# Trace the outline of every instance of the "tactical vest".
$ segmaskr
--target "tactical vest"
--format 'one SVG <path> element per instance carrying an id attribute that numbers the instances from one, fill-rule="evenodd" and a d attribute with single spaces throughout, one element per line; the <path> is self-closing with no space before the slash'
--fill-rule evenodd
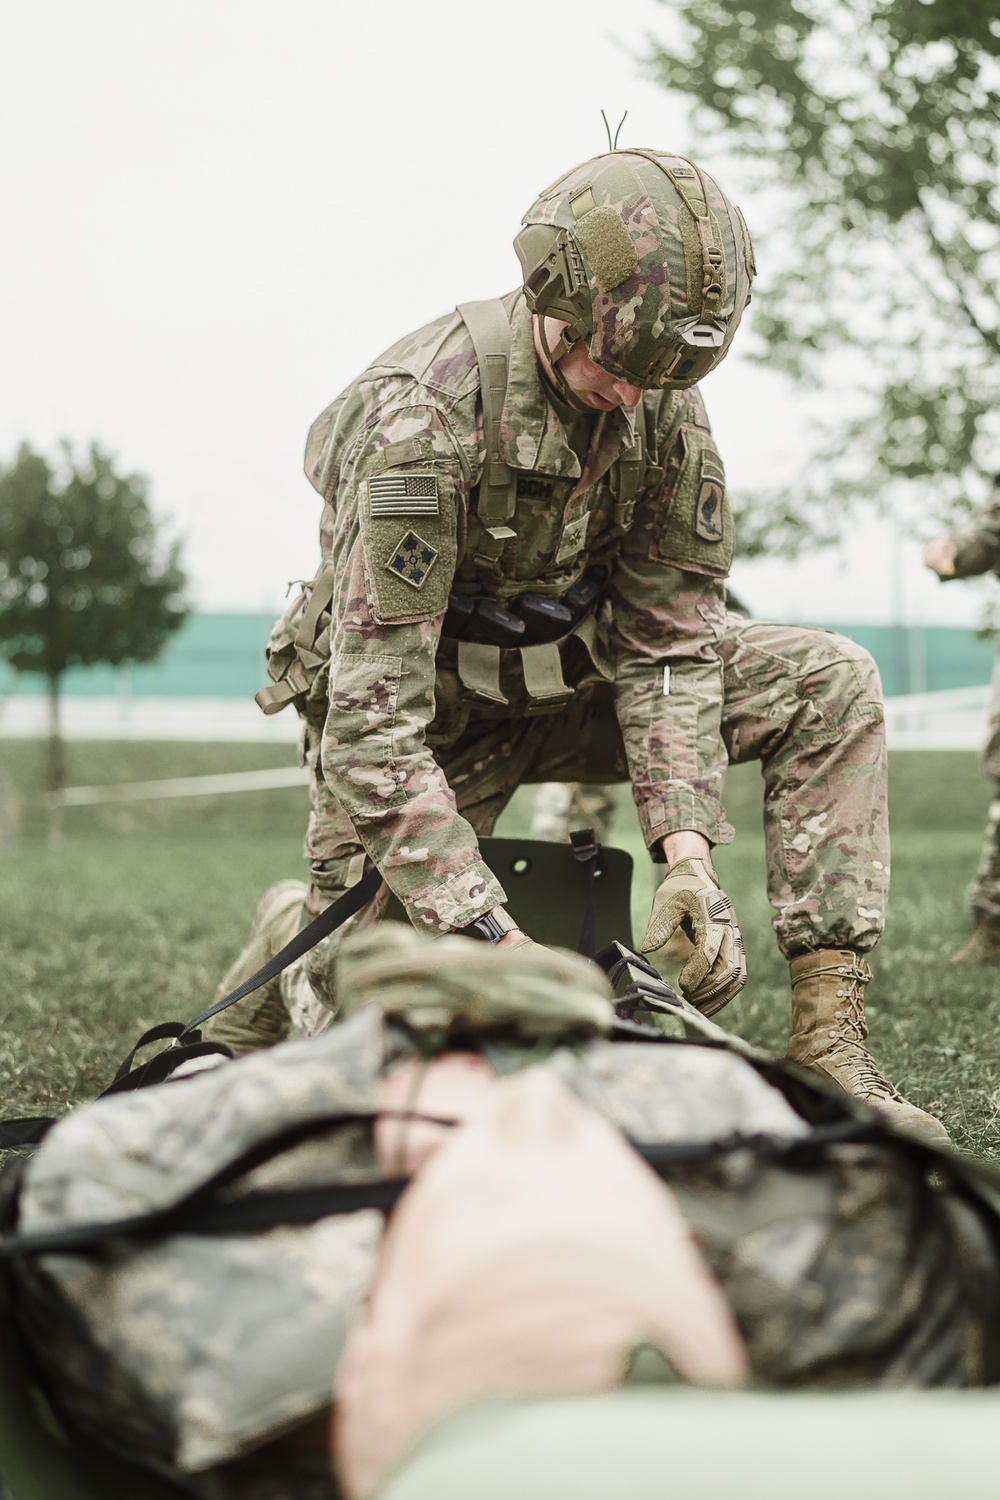
<path id="1" fill-rule="evenodd" d="M 457 307 L 470 335 L 478 365 L 487 458 L 473 500 L 483 529 L 474 560 L 481 586 L 474 598 L 492 599 L 502 606 L 525 591 L 524 583 L 501 574 L 500 559 L 506 544 L 517 536 L 510 524 L 516 511 L 518 473 L 503 460 L 501 445 L 502 416 L 508 387 L 511 347 L 511 326 L 502 300 L 490 299 Z M 572 634 L 584 645 L 593 669 L 587 680 L 610 679 L 611 671 L 598 642 L 594 609 L 590 608 L 563 637 L 540 644 L 507 647 L 475 640 L 458 640 L 458 672 L 468 702 L 503 709 L 509 703 L 501 688 L 501 661 L 518 652 L 527 702 L 523 712 L 537 714 L 558 712 L 574 694 L 563 678 L 560 647 Z M 254 695 L 264 713 L 271 715 L 291 703 L 303 714 L 323 695 L 315 691 L 318 678 L 328 662 L 334 577 L 333 562 L 329 559 L 276 623 L 266 649 L 267 670 L 274 683 Z M 607 542 L 625 534 L 631 526 L 635 503 L 649 476 L 646 433 L 640 408 L 634 445 L 614 463 L 608 478 L 615 504 L 614 520 Z M 531 587 L 541 597 L 551 593 L 542 583 Z"/>

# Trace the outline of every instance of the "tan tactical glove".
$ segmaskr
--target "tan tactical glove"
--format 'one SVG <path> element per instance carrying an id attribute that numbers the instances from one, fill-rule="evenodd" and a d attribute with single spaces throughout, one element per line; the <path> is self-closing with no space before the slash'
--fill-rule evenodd
<path id="1" fill-rule="evenodd" d="M 688 857 L 673 866 L 655 894 L 651 916 L 641 948 L 645 954 L 663 949 L 679 931 L 691 941 L 695 950 L 677 980 L 684 996 L 708 1017 L 716 1013 L 738 994 L 746 980 L 746 962 L 742 938 L 731 903 L 719 887 L 717 876 L 706 860 Z"/>

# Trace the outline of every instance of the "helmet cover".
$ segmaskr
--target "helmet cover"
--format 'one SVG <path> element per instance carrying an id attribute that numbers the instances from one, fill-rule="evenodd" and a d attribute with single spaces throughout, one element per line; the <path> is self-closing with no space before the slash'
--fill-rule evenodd
<path id="1" fill-rule="evenodd" d="M 686 388 L 699 380 L 724 358 L 748 300 L 755 266 L 744 218 L 707 173 L 680 156 L 637 148 L 605 153 L 571 170 L 546 189 L 526 213 L 514 245 L 522 265 L 526 301 L 533 312 L 569 323 L 568 336 L 553 353 L 556 360 L 576 338 L 588 338 L 590 358 L 607 372 L 642 388 Z"/>

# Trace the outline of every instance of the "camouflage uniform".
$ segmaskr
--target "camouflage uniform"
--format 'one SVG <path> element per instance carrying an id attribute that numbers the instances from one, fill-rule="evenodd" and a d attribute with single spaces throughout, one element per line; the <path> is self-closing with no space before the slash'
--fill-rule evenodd
<path id="1" fill-rule="evenodd" d="M 996 928 L 1000 935 L 1000 654 L 994 667 L 990 712 L 989 734 L 984 750 L 984 766 L 994 782 L 994 794 L 990 804 L 979 867 L 969 893 L 970 906 L 977 922 Z M 976 518 L 973 524 L 955 537 L 957 551 L 954 561 L 954 578 L 966 578 L 1000 570 L 1000 483 L 996 483 L 990 502 Z"/>
<path id="2" fill-rule="evenodd" d="M 663 860 L 666 837 L 692 831 L 714 845 L 732 837 L 720 800 L 727 761 L 760 758 L 764 767 L 770 898 L 792 985 L 792 1052 L 798 1061 L 913 1128 L 944 1129 L 898 1096 L 864 1048 L 864 955 L 880 936 L 888 872 L 882 708 L 875 666 L 861 649 L 827 634 L 726 618 L 725 585 L 735 542 L 724 473 L 695 384 L 725 356 L 748 300 L 754 260 L 743 216 L 698 166 L 682 158 L 635 148 L 583 162 L 542 192 L 515 239 L 524 285 L 501 302 L 470 303 L 398 342 L 356 380 L 312 427 L 306 472 L 324 499 L 321 573 L 277 625 L 268 656 L 274 685 L 257 696 L 269 713 L 293 701 L 305 719 L 304 755 L 315 776 L 306 851 L 312 865 L 311 912 L 355 883 L 371 860 L 418 931 L 460 930 L 504 905 L 505 893 L 477 847 L 518 784 L 562 780 L 590 785 L 628 779 L 652 859 Z M 735 912 L 691 838 L 658 889 L 643 948 L 660 952 L 682 931 L 694 947 L 678 982 L 697 1003 L 720 1009 L 746 982 L 745 956 Z M 299 1025 L 321 1030 L 338 1006 L 328 978 L 332 941 L 280 986 Z M 225 1039 L 244 1050 L 262 1039 L 236 1036 L 240 1013 L 227 1021 Z M 386 891 L 353 921 L 360 928 L 385 912 Z M 558 617 L 557 639 L 537 622 Z"/>
<path id="3" fill-rule="evenodd" d="M 882 713 L 876 669 L 863 649 L 827 632 L 752 622 L 726 612 L 723 592 L 734 544 L 722 469 L 698 390 L 645 392 L 641 408 L 576 417 L 548 391 L 539 369 L 524 301 L 511 295 L 512 357 L 503 428 L 504 457 L 517 471 L 516 534 L 493 569 L 484 570 L 475 492 L 485 460 L 478 364 L 464 322 L 453 312 L 403 340 L 375 362 L 313 425 L 307 451 L 307 474 L 325 500 L 320 536 L 333 591 L 328 632 L 329 673 L 317 671 L 304 704 L 306 759 L 314 774 L 306 852 L 314 879 L 307 906 L 315 912 L 359 878 L 367 858 L 379 867 L 417 929 L 440 932 L 465 925 L 504 901 L 504 889 L 480 858 L 475 835 L 488 833 L 516 788 L 525 782 L 630 780 L 642 830 L 655 860 L 664 835 L 688 828 L 719 844 L 733 837 L 720 800 L 727 762 L 759 758 L 764 763 L 770 890 L 779 942 L 785 954 L 844 945 L 867 951 L 880 935 L 888 872 Z M 440 629 L 450 587 L 508 602 L 525 590 L 558 598 L 595 566 L 609 572 L 600 611 L 561 645 L 562 684 L 544 683 L 550 699 L 530 695 L 533 650 L 504 650 L 492 701 Z M 637 422 L 643 426 L 648 466 L 634 495 L 626 494 Z M 418 496 L 394 514 L 383 496 L 408 489 Z M 326 957 L 320 949 L 308 964 L 322 996 Z M 384 907 L 385 892 L 352 925 L 365 925 Z M 709 486 L 719 503 L 707 516 L 697 503 Z"/>

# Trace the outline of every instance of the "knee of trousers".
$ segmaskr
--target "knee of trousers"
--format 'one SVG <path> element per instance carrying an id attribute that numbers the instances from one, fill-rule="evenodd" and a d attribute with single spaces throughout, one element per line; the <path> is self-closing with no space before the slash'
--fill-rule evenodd
<path id="1" fill-rule="evenodd" d="M 804 680 L 809 689 L 808 696 L 815 702 L 831 709 L 840 717 L 849 715 L 881 720 L 884 711 L 881 680 L 875 660 L 867 649 L 846 637 L 831 632 L 820 635 L 820 642 L 812 642 Z"/>

